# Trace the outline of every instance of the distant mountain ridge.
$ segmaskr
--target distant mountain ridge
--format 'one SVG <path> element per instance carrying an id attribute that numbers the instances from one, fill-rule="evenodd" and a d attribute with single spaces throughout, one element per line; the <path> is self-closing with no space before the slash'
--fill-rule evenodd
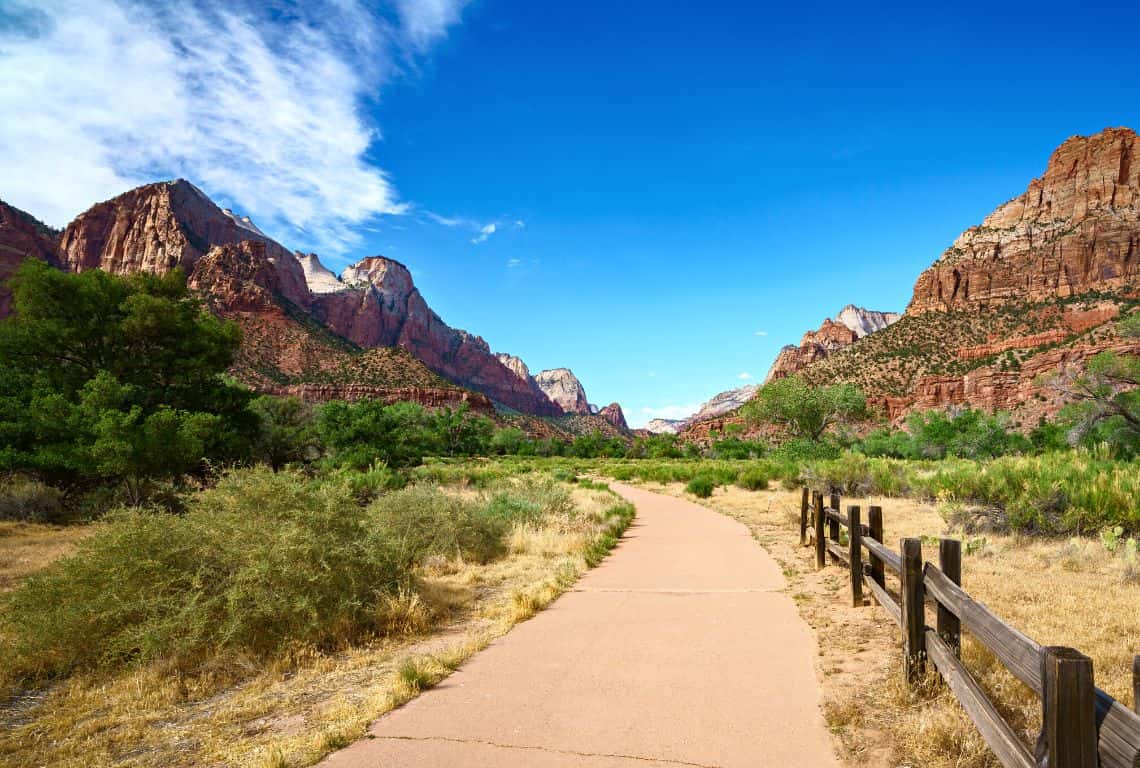
<path id="1" fill-rule="evenodd" d="M 488 409 L 492 401 L 528 415 L 560 417 L 565 410 L 543 392 L 516 357 L 495 354 L 481 337 L 448 326 L 425 302 L 405 265 L 382 256 L 367 257 L 345 269 L 339 277 L 322 265 L 317 254 L 292 252 L 262 232 L 251 220 L 219 207 L 194 185 L 181 179 L 142 186 L 91 207 L 57 234 L 22 212 L 0 203 L 0 279 L 9 276 L 26 257 L 39 258 L 75 272 L 98 268 L 116 274 L 150 273 L 163 274 L 177 267 L 187 272 L 189 286 L 202 293 L 212 310 L 239 323 L 245 335 L 236 372 L 258 388 L 299 391 L 327 399 L 340 392 L 383 397 L 383 390 L 433 390 L 424 399 L 436 404 L 447 398 L 438 393 L 466 388 L 488 397 L 485 404 L 456 390 L 452 399 Z M 7 294 L 0 291 L 0 318 L 10 311 Z M 407 355 L 392 354 L 393 349 L 407 350 Z"/>

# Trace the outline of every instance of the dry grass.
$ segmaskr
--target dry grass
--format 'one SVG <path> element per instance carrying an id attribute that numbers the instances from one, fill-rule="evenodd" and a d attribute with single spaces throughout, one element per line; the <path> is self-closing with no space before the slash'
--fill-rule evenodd
<path id="1" fill-rule="evenodd" d="M 371 721 L 435 684 L 486 644 L 550 603 L 587 568 L 582 552 L 598 530 L 591 512 L 614 503 L 612 494 L 575 488 L 576 514 L 512 532 L 510 556 L 484 565 L 439 559 L 422 569 L 415 592 L 392 597 L 383 604 L 384 622 L 394 634 L 336 654 L 301 647 L 265 666 L 230 658 L 216 670 L 192 678 L 178 677 L 158 663 L 113 676 L 79 675 L 0 709 L 0 764 L 14 768 L 50 765 L 61 768 L 107 766 L 229 766 L 255 768 L 305 766 L 363 736 Z"/>
<path id="2" fill-rule="evenodd" d="M 54 561 L 73 552 L 77 543 L 91 534 L 93 526 L 60 526 L 34 523 L 14 522 L 0 522 L 0 593 L 11 590 L 29 576 Z"/>
<path id="3" fill-rule="evenodd" d="M 850 608 L 847 573 L 842 567 L 816 571 L 812 549 L 798 547 L 799 493 L 780 490 L 753 492 L 727 486 L 702 503 L 747 523 L 757 539 L 780 562 L 801 613 L 817 634 L 820 651 L 818 669 L 824 695 L 824 712 L 844 760 L 852 766 L 922 766 L 926 768 L 997 768 L 998 763 L 950 692 L 933 675 L 919 691 L 910 691 L 902 681 L 900 637 L 896 626 L 874 602 L 863 608 Z M 1008 622 L 1042 644 L 1069 645 L 1092 657 L 1097 685 L 1131 707 L 1131 659 L 1140 648 L 1140 587 L 1134 575 L 1138 569 L 1121 550 L 1111 554 L 1097 539 L 1049 540 L 989 534 L 984 538 L 969 537 L 963 564 L 963 587 Z M 1040 701 L 1001 666 L 992 655 L 966 634 L 963 649 L 964 662 L 1030 745 L 1040 726 Z M 935 507 L 907 500 L 849 498 L 842 503 L 883 506 L 886 543 L 897 551 L 902 536 L 954 536 Z M 673 483 L 665 492 L 682 496 L 683 486 Z M 936 551 L 928 543 L 926 556 L 936 558 Z"/>

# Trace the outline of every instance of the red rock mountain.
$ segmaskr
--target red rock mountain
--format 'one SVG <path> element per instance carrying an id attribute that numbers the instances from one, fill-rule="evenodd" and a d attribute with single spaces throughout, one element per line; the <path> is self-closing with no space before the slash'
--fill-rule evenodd
<path id="1" fill-rule="evenodd" d="M 599 411 L 598 415 L 613 425 L 621 430 L 629 430 L 621 405 L 615 402 L 604 407 Z"/>
<path id="2" fill-rule="evenodd" d="M 782 348 L 766 377 L 766 382 L 794 375 L 814 363 L 874 332 L 884 329 L 902 317 L 898 313 L 869 310 L 849 304 L 834 317 L 826 319 L 818 330 L 805 332 L 798 346 L 788 345 Z"/>
<path id="3" fill-rule="evenodd" d="M 362 396 L 370 391 L 376 397 L 397 389 L 428 393 L 419 399 L 439 401 L 446 391 L 485 410 L 492 400 L 529 415 L 558 416 L 564 412 L 528 376 L 521 377 L 497 357 L 482 338 L 448 326 L 426 303 L 403 264 L 380 256 L 365 258 L 336 278 L 313 254 L 293 253 L 262 233 L 248 220 L 220 208 L 190 182 L 178 180 L 145 185 L 90 208 L 57 235 L 26 215 L 0 203 L 0 277 L 5 277 L 27 256 L 45 259 L 75 272 L 96 268 L 121 275 L 142 272 L 162 274 L 180 266 L 215 313 L 237 320 L 245 332 L 236 372 L 262 390 L 298 390 L 319 398 Z M 455 385 L 483 393 L 485 402 L 455 389 Z M 0 316 L 8 311 L 6 294 L 0 294 Z"/>
<path id="4" fill-rule="evenodd" d="M 918 277 L 906 314 L 891 326 L 806 364 L 801 373 L 816 383 L 843 381 L 857 382 L 890 417 L 897 420 L 912 410 L 965 406 L 1012 411 L 1024 426 L 1055 413 L 1065 403 L 1043 380 L 1064 369 L 1078 369 L 1102 350 L 1140 354 L 1140 341 L 1121 337 L 1116 328 L 1120 317 L 1135 311 L 1140 295 L 1140 143 L 1132 130 L 1114 127 L 1092 136 L 1069 138 L 1052 154 L 1043 176 L 1029 183 L 1028 189 L 961 234 L 941 257 Z"/>
<path id="5" fill-rule="evenodd" d="M 986 217 L 981 225 L 967 229 L 929 270 L 919 276 L 907 314 L 935 311 L 960 310 L 1018 300 L 1037 302 L 1077 295 L 1093 290 L 1135 289 L 1140 275 L 1140 144 L 1133 130 L 1117 127 L 1089 137 L 1076 136 L 1067 140 L 1054 152 L 1042 177 L 1031 182 L 1027 190 Z"/>
<path id="6" fill-rule="evenodd" d="M 57 265 L 59 260 L 58 233 L 27 214 L 0 201 L 0 320 L 10 313 L 11 296 L 6 283 L 26 258 L 37 258 Z"/>
<path id="7" fill-rule="evenodd" d="M 588 415 L 592 412 L 583 386 L 571 370 L 564 368 L 556 368 L 542 371 L 534 377 L 534 381 L 550 400 L 557 404 L 566 413 L 571 413 Z"/>

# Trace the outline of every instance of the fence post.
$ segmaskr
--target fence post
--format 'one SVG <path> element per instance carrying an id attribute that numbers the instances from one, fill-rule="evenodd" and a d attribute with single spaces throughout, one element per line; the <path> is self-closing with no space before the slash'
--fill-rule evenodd
<path id="1" fill-rule="evenodd" d="M 806 485 L 802 490 L 801 501 L 800 542 L 801 546 L 806 546 L 807 542 L 808 513 L 809 509 L 809 491 Z"/>
<path id="2" fill-rule="evenodd" d="M 870 506 L 869 511 L 869 535 L 879 543 L 883 544 L 883 530 L 882 509 L 878 506 Z M 884 565 L 881 559 L 869 553 L 871 569 L 871 578 L 882 587 L 885 587 L 885 576 Z"/>
<path id="3" fill-rule="evenodd" d="M 1042 730 L 1037 742 L 1036 757 L 1038 768 L 1096 768 L 1098 764 L 1098 752 L 1093 667 L 1091 659 L 1072 648 L 1048 646 L 1041 650 L 1042 694 L 1043 715 Z"/>
<path id="4" fill-rule="evenodd" d="M 956 585 L 961 586 L 961 542 L 955 539 L 941 538 L 939 552 L 939 568 L 946 577 Z M 960 657 L 961 639 L 960 619 L 941 603 L 937 603 L 937 632 L 940 638 L 952 649 L 956 656 Z"/>
<path id="5" fill-rule="evenodd" d="M 1136 713 L 1140 715 L 1140 655 L 1135 655 L 1133 661 L 1132 669 L 1133 683 L 1133 708 Z"/>
<path id="6" fill-rule="evenodd" d="M 912 538 L 903 538 L 901 542 L 902 567 L 900 573 L 900 591 L 904 641 L 904 668 L 908 685 L 917 682 L 925 673 L 925 617 L 922 549 L 920 539 Z"/>
<path id="7" fill-rule="evenodd" d="M 863 603 L 862 581 L 863 577 L 863 572 L 861 552 L 862 548 L 862 537 L 861 514 L 859 506 L 852 505 L 848 507 L 849 531 L 849 547 L 850 571 L 853 607 L 862 607 Z"/>
<path id="8" fill-rule="evenodd" d="M 825 568 L 826 560 L 826 554 L 824 540 L 824 528 L 823 497 L 821 492 L 816 492 L 815 497 L 815 517 L 814 524 L 815 548 L 817 569 Z"/>
<path id="9" fill-rule="evenodd" d="M 838 546 L 840 539 L 840 526 L 839 521 L 833 518 L 828 518 L 829 530 L 829 538 Z M 829 508 L 833 510 L 838 514 L 839 510 L 840 498 L 838 494 L 832 493 L 830 496 L 830 501 Z"/>

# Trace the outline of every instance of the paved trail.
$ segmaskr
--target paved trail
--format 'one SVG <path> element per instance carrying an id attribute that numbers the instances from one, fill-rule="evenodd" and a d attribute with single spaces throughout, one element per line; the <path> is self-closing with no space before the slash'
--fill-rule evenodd
<path id="1" fill-rule="evenodd" d="M 816 648 L 790 597 L 780 592 L 785 582 L 775 562 L 753 541 L 744 525 L 686 501 L 615 484 L 614 488 L 637 506 L 637 518 L 614 553 L 553 605 L 484 649 L 437 687 L 374 722 L 367 738 L 327 758 L 326 768 L 402 768 L 406 766 L 497 768 L 502 766 L 612 768 L 736 767 L 825 768 L 837 766 L 822 718 L 813 664 Z"/>

